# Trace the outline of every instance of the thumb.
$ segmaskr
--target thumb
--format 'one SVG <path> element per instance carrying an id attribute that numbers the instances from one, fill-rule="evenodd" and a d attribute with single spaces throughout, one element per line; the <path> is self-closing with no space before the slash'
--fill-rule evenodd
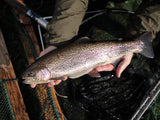
<path id="1" fill-rule="evenodd" d="M 44 55 L 57 48 L 58 47 L 52 46 L 50 46 L 44 50 L 40 53 L 39 57 L 42 57 Z"/>
<path id="2" fill-rule="evenodd" d="M 119 79 L 122 73 L 130 63 L 132 59 L 133 53 L 130 53 L 122 57 L 122 60 L 119 64 L 116 70 L 116 75 Z"/>
<path id="3" fill-rule="evenodd" d="M 30 86 L 31 88 L 35 88 L 36 86 L 36 84 L 31 84 Z"/>

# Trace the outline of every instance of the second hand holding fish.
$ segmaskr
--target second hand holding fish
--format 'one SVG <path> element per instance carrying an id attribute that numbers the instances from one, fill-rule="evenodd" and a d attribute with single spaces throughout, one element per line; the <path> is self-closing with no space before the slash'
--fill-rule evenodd
<path id="1" fill-rule="evenodd" d="M 132 59 L 133 55 L 133 53 L 128 53 L 130 54 L 127 54 L 123 56 L 121 61 L 118 66 L 116 70 L 116 75 L 119 79 L 122 73 L 130 63 Z M 98 72 L 107 71 L 111 71 L 115 69 L 115 67 L 111 64 L 106 64 L 108 65 L 99 66 L 95 68 L 90 72 L 88 73 L 89 75 L 98 74 Z M 59 80 L 55 80 L 48 83 L 46 83 L 48 87 L 53 87 L 51 86 L 57 85 L 62 81 L 68 80 L 66 79 L 69 77 L 65 76 L 63 79 Z M 51 51 L 57 48 L 54 46 L 49 46 L 49 47 L 45 49 L 45 50 L 41 52 L 39 57 L 41 57 Z M 31 89 L 32 88 L 35 88 L 36 86 L 36 84 L 30 84 Z"/>

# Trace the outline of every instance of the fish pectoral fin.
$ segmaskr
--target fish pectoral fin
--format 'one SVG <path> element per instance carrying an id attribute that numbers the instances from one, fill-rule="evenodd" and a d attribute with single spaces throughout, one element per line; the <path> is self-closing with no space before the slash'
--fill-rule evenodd
<path id="1" fill-rule="evenodd" d="M 89 72 L 88 75 L 92 77 L 100 78 L 101 76 L 99 72 L 92 70 L 94 71 Z"/>

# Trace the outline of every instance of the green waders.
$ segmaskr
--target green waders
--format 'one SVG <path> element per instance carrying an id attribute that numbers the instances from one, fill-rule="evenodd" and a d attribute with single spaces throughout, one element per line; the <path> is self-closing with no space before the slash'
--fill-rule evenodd
<path id="1" fill-rule="evenodd" d="M 50 42 L 47 44 L 55 44 L 67 41 L 71 39 L 75 36 L 77 35 L 79 28 L 80 25 L 87 9 L 88 5 L 88 0 L 56 0 L 56 4 L 54 13 L 53 18 L 49 24 L 48 23 L 47 28 L 49 35 L 50 39 L 51 38 L 48 42 Z"/>

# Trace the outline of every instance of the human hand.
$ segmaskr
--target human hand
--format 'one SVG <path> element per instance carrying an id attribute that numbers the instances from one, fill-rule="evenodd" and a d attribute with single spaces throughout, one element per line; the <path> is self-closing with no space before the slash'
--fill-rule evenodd
<path id="1" fill-rule="evenodd" d="M 130 63 L 132 59 L 133 55 L 133 53 L 129 53 L 129 54 L 124 55 L 121 60 L 116 70 L 116 74 L 117 78 L 121 78 L 120 77 L 122 73 Z M 100 74 L 98 72 L 107 71 L 111 71 L 116 68 L 111 64 L 106 64 L 108 65 L 100 66 L 99 66 L 95 68 L 90 72 L 89 73 L 90 76 L 96 75 L 97 76 Z"/>
<path id="2" fill-rule="evenodd" d="M 52 87 L 53 85 L 57 85 L 62 81 L 63 81 L 67 80 L 67 76 L 66 75 L 63 79 L 59 80 L 55 80 L 48 83 L 47 84 L 48 87 Z M 44 50 L 40 53 L 39 57 L 41 57 L 51 51 L 57 48 L 58 47 L 52 46 L 50 46 Z M 36 84 L 31 84 L 30 86 L 31 88 L 35 88 L 36 86 Z"/>
<path id="3" fill-rule="evenodd" d="M 133 53 L 129 53 L 123 56 L 121 61 L 118 66 L 116 70 L 116 75 L 119 79 L 122 73 L 127 67 L 130 63 L 132 59 L 133 55 Z"/>

